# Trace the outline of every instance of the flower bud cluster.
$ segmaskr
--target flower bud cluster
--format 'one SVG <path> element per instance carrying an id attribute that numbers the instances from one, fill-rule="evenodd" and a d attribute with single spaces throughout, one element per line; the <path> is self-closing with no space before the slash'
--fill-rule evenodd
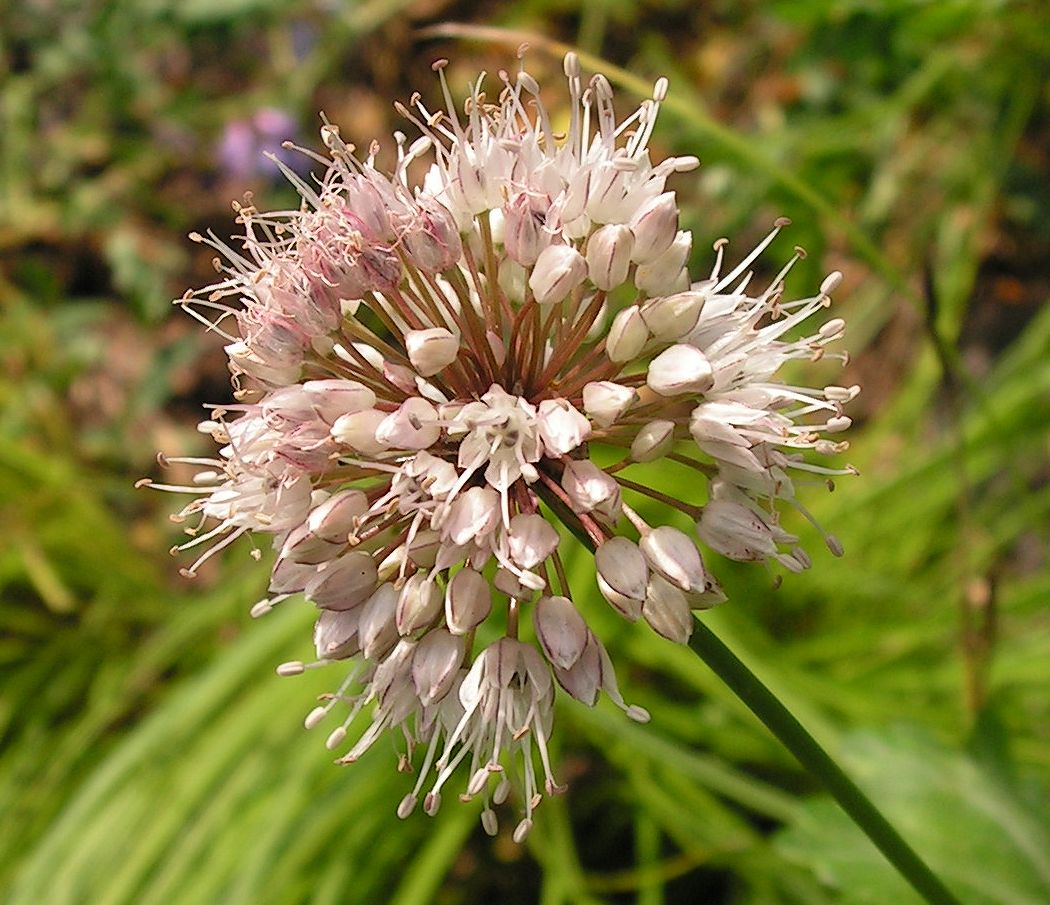
<path id="1" fill-rule="evenodd" d="M 183 307 L 225 336 L 238 399 L 201 425 L 222 447 L 214 460 L 184 459 L 202 469 L 191 487 L 155 485 L 196 497 L 178 517 L 203 519 L 180 549 L 203 548 L 190 573 L 246 532 L 269 535 L 275 552 L 269 597 L 251 610 L 260 616 L 291 596 L 303 595 L 317 607 L 313 661 L 281 664 L 284 677 L 344 662 L 344 679 L 304 719 L 308 729 L 332 722 L 325 744 L 351 763 L 391 729 L 403 741 L 402 766 L 418 765 L 418 778 L 397 811 L 435 813 L 452 775 L 463 773 L 463 798 L 483 798 L 482 826 L 498 832 L 497 808 L 515 791 L 521 813 L 512 837 L 525 838 L 541 798 L 561 791 L 548 753 L 556 686 L 589 707 L 604 693 L 636 721 L 649 716 L 623 700 L 607 649 L 587 624 L 587 603 L 570 588 L 562 558 L 569 533 L 593 549 L 597 589 L 614 611 L 677 643 L 688 641 L 696 614 L 726 599 L 698 546 L 736 560 L 769 562 L 793 572 L 810 564 L 796 537 L 778 524 L 781 505 L 795 508 L 794 473 L 845 474 L 804 457 L 840 453 L 846 444 L 830 438 L 850 425 L 843 411 L 857 388 L 784 386 L 774 376 L 788 360 L 825 358 L 844 325 L 832 319 L 807 336 L 800 325 L 828 305 L 840 276 L 832 274 L 814 297 L 789 302 L 782 297 L 793 258 L 763 291 L 749 295 L 752 265 L 785 224 L 723 275 L 724 242 L 707 279 L 691 282 L 686 267 L 692 249 L 666 178 L 698 165 L 688 156 L 652 164 L 648 144 L 667 80 L 623 122 L 615 121 L 610 82 L 597 75 L 585 85 L 573 54 L 566 57 L 570 126 L 557 142 L 536 82 L 526 71 L 506 76 L 495 105 L 476 83 L 465 107 L 454 102 L 441 63 L 435 64 L 447 110 L 436 115 L 417 100 L 400 110 L 420 131 L 389 177 L 356 155 L 326 123 L 327 171 L 315 184 L 286 171 L 304 199 L 301 211 L 272 214 L 241 206 L 242 249 L 200 236 L 223 256 L 220 281 L 182 300 Z M 631 477 L 633 466 L 656 461 L 689 474 L 697 498 L 678 499 Z M 644 519 L 635 506 L 648 498 L 693 519 L 696 535 Z M 432 164 L 421 186 L 410 180 L 409 164 L 432 153 Z M 536 644 L 520 639 L 524 619 L 530 619 Z"/>

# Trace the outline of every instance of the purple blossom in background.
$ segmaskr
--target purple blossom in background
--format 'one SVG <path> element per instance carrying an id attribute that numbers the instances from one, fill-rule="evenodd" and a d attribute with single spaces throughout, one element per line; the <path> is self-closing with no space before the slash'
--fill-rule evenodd
<path id="1" fill-rule="evenodd" d="M 304 163 L 304 158 L 282 148 L 282 142 L 294 137 L 298 130 L 296 120 L 286 112 L 272 107 L 265 107 L 256 111 L 250 118 L 236 119 L 227 122 L 216 148 L 216 160 L 226 177 L 237 180 L 247 180 L 263 177 L 273 180 L 279 173 L 278 168 L 266 156 L 267 152 L 276 155 L 284 164 L 300 170 Z"/>

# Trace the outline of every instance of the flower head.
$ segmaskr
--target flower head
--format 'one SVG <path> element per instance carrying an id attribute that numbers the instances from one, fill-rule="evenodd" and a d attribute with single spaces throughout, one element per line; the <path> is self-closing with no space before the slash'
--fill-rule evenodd
<path id="1" fill-rule="evenodd" d="M 523 838 L 542 795 L 560 791 L 548 751 L 556 685 L 588 706 L 604 691 L 630 718 L 647 720 L 645 711 L 622 700 L 608 653 L 578 608 L 561 560 L 570 533 L 594 550 L 597 588 L 616 611 L 679 643 L 689 639 L 696 611 L 725 599 L 694 538 L 672 526 L 649 522 L 633 507 L 647 497 L 692 516 L 702 545 L 733 559 L 804 569 L 810 560 L 778 520 L 782 506 L 796 507 L 793 476 L 849 472 L 811 463 L 803 453 L 840 453 L 846 445 L 828 438 L 850 425 L 842 410 L 857 388 L 787 386 L 774 376 L 791 359 L 820 359 L 843 332 L 842 321 L 830 320 L 807 334 L 802 325 L 826 308 L 840 277 L 833 273 L 813 296 L 789 302 L 783 283 L 798 254 L 762 289 L 753 289 L 752 265 L 787 223 L 783 221 L 734 267 L 720 241 L 709 276 L 693 282 L 685 267 L 692 245 L 665 180 L 698 164 L 694 157 L 652 161 L 647 145 L 668 84 L 662 78 L 634 113 L 617 123 L 609 81 L 597 75 L 584 85 L 575 54 L 565 59 L 569 98 L 569 131 L 557 135 L 531 75 L 503 73 L 495 104 L 486 97 L 479 77 L 460 112 L 437 63 L 446 109 L 434 112 L 417 99 L 400 110 L 421 133 L 413 143 L 398 134 L 398 164 L 390 177 L 378 171 L 373 147 L 363 159 L 325 123 L 325 177 L 312 186 L 284 168 L 303 197 L 299 211 L 270 213 L 240 206 L 241 249 L 196 235 L 221 253 L 221 280 L 181 300 L 186 309 L 225 336 L 238 402 L 216 409 L 201 427 L 223 445 L 188 488 L 195 498 L 179 516 L 203 519 L 183 548 L 205 549 L 188 572 L 245 532 L 269 534 L 277 553 L 268 597 L 252 610 L 256 616 L 301 593 L 318 607 L 315 662 L 281 664 L 282 676 L 342 662 L 345 676 L 305 720 L 308 728 L 339 718 L 326 743 L 352 762 L 390 729 L 404 739 L 403 766 L 417 765 L 418 780 L 397 811 L 437 811 L 445 785 L 466 761 L 464 797 L 484 796 L 483 825 L 495 833 L 497 805 L 516 787 L 524 810 L 514 838 Z M 674 499 L 628 476 L 632 464 L 659 460 L 694 476 L 695 498 Z M 612 466 L 591 459 L 598 446 L 620 454 Z M 420 185 L 409 176 L 426 156 L 432 161 Z M 521 640 L 528 612 L 536 644 Z M 366 710 L 372 722 L 354 732 Z"/>

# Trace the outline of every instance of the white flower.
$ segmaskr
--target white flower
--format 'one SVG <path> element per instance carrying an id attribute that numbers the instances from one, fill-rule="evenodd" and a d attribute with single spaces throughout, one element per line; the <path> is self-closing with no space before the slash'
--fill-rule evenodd
<path id="1" fill-rule="evenodd" d="M 826 307 L 841 277 L 833 273 L 813 297 L 788 302 L 783 284 L 795 258 L 762 290 L 751 289 L 753 264 L 786 223 L 725 274 L 722 241 L 709 277 L 691 284 L 685 266 L 692 246 L 666 179 L 699 163 L 690 156 L 652 163 L 648 142 L 668 84 L 662 78 L 636 112 L 617 123 L 608 80 L 597 75 L 585 87 L 575 55 L 566 57 L 568 133 L 558 140 L 534 79 L 523 70 L 505 80 L 495 105 L 478 80 L 465 106 L 456 103 L 437 64 L 446 111 L 437 114 L 418 100 L 400 110 L 422 133 L 411 145 L 402 139 L 395 173 L 384 176 L 325 125 L 329 170 L 317 184 L 285 171 L 304 199 L 298 213 L 239 210 L 240 249 L 197 235 L 225 258 L 220 281 L 182 299 L 185 308 L 225 337 L 238 400 L 200 426 L 222 446 L 216 458 L 184 460 L 203 469 L 190 487 L 155 485 L 196 497 L 178 517 L 202 517 L 180 549 L 204 548 L 189 573 L 245 532 L 270 534 L 277 554 L 267 599 L 252 607 L 257 616 L 301 592 L 320 609 L 313 639 L 317 661 L 281 664 L 282 676 L 337 663 L 349 670 L 330 696 L 306 716 L 308 729 L 343 713 L 325 742 L 351 763 L 391 729 L 403 741 L 402 766 L 416 765 L 419 779 L 397 811 L 436 813 L 444 787 L 465 763 L 465 797 L 484 797 L 483 827 L 495 833 L 498 807 L 516 787 L 523 814 L 513 835 L 523 839 L 542 796 L 560 791 L 548 753 L 556 684 L 587 706 L 603 691 L 632 718 L 645 721 L 646 711 L 623 702 L 608 653 L 587 624 L 585 607 L 564 576 L 562 539 L 572 533 L 594 548 L 598 591 L 620 614 L 680 643 L 689 639 L 695 612 L 725 599 L 694 539 L 676 528 L 644 520 L 631 503 L 647 496 L 692 518 L 703 545 L 733 559 L 767 561 L 796 572 L 810 559 L 779 523 L 779 504 L 794 506 L 794 473 L 846 474 L 802 457 L 843 452 L 845 443 L 827 438 L 850 425 L 842 410 L 857 388 L 785 386 L 774 375 L 788 360 L 825 358 L 844 325 L 832 319 L 807 336 L 802 324 Z M 660 460 L 686 477 L 674 498 L 629 477 L 633 464 Z M 521 618 L 530 609 L 539 646 L 518 640 Z M 429 154 L 433 162 L 421 186 L 411 180 L 411 163 Z M 347 737 L 355 717 L 367 708 L 372 722 L 355 740 Z M 481 648 L 492 621 L 504 636 Z"/>

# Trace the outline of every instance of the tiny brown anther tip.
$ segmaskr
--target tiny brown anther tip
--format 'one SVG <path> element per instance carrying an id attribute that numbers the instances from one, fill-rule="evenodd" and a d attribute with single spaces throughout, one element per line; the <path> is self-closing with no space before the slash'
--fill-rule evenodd
<path id="1" fill-rule="evenodd" d="M 791 225 L 791 220 L 786 217 L 778 217 L 774 222 L 774 226 L 778 228 L 782 228 Z"/>
<path id="2" fill-rule="evenodd" d="M 449 65 L 449 60 L 445 58 L 441 58 L 434 61 L 431 65 L 432 71 L 437 72 L 441 71 Z"/>

